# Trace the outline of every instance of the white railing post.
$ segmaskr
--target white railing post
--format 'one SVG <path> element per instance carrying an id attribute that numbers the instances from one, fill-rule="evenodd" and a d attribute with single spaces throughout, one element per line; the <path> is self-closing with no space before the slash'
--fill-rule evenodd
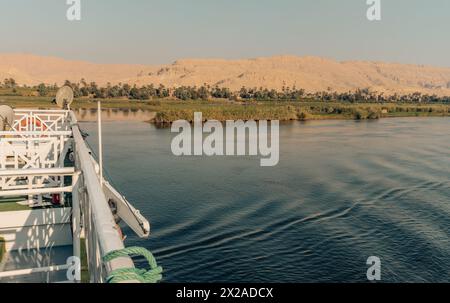
<path id="1" fill-rule="evenodd" d="M 79 172 L 76 172 L 72 178 L 72 219 L 73 241 L 73 255 L 80 260 L 79 264 L 79 268 L 76 269 L 81 273 L 81 224 L 80 193 L 79 195 L 80 185 L 79 187 L 80 181 Z"/>
<path id="2" fill-rule="evenodd" d="M 98 147 L 99 169 L 99 173 L 100 183 L 102 187 L 103 185 L 103 155 L 102 136 L 102 119 L 101 114 L 102 116 L 101 107 L 101 103 L 102 102 L 98 101 L 98 108 L 97 112 L 98 118 Z"/>

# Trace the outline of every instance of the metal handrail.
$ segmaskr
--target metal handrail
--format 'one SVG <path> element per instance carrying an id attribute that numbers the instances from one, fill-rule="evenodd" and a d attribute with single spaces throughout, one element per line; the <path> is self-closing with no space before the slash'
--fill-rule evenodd
<path id="1" fill-rule="evenodd" d="M 72 132 L 70 131 L 61 131 L 46 130 L 42 131 L 19 131 L 21 132 L 15 131 L 0 131 L 0 137 L 3 136 L 18 136 L 16 137 L 30 136 L 71 136 Z"/>
<path id="2" fill-rule="evenodd" d="M 18 108 L 13 110 L 15 111 L 13 112 L 29 112 L 46 113 L 56 114 L 63 113 L 68 113 L 68 110 L 60 109 L 36 109 L 28 108 L 30 109 L 24 108 Z"/>
<path id="3" fill-rule="evenodd" d="M 87 199 L 80 199 L 81 203 L 89 203 L 81 206 L 81 210 L 83 211 L 84 227 L 90 226 L 91 239 L 86 238 L 90 262 L 94 261 L 94 254 L 99 254 L 97 262 L 103 263 L 101 258 L 110 252 L 123 249 L 124 245 L 118 230 L 113 216 L 103 191 L 99 177 L 90 158 L 91 156 L 82 136 L 76 121 L 75 115 L 70 111 L 71 128 L 72 128 L 74 142 L 76 163 L 80 166 L 81 176 L 82 180 L 78 186 L 84 187 Z M 91 277 L 93 276 L 95 280 L 101 279 L 93 282 L 104 282 L 104 279 L 114 270 L 125 268 L 133 268 L 134 265 L 130 257 L 120 257 L 104 264 L 105 274 L 92 273 Z M 100 264 L 95 264 L 98 269 L 90 268 L 88 270 L 98 270 L 102 271 Z M 74 187 L 74 191 L 78 190 Z"/>
<path id="4" fill-rule="evenodd" d="M 45 168 L 29 169 L 25 171 L 22 169 L 18 169 L 14 170 L 10 169 L 0 169 L 0 177 L 13 176 L 21 176 L 25 175 L 28 176 L 49 175 L 73 175 L 75 171 L 73 167 L 65 167 L 61 168 Z"/>

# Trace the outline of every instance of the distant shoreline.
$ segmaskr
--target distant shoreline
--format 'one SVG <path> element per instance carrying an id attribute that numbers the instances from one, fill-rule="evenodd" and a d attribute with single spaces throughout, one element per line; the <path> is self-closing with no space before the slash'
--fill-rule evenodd
<path id="1" fill-rule="evenodd" d="M 268 101 L 236 102 L 224 100 L 199 100 L 195 101 L 161 100 L 139 101 L 132 100 L 102 99 L 105 121 L 144 121 L 156 123 L 169 123 L 181 119 L 189 121 L 193 120 L 194 112 L 202 112 L 205 120 L 269 120 L 292 121 L 325 120 L 372 120 L 393 117 L 445 117 L 450 116 L 450 104 L 444 103 L 429 103 L 425 104 L 411 103 L 355 103 L 331 101 L 316 101 L 312 100 L 296 101 Z M 50 98 L 0 96 L 0 104 L 6 104 L 16 108 L 39 108 L 44 109 L 55 108 Z M 94 121 L 96 116 L 97 99 L 87 100 L 78 98 L 71 107 L 80 114 L 84 114 L 84 118 L 80 117 L 81 121 Z"/>

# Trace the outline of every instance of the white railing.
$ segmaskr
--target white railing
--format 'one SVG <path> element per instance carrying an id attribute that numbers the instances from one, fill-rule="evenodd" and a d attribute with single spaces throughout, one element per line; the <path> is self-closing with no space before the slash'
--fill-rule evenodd
<path id="1" fill-rule="evenodd" d="M 70 185 L 65 186 L 64 181 L 64 176 L 73 176 L 75 172 L 74 167 L 68 167 L 66 168 L 40 169 L 31 169 L 25 170 L 21 169 L 15 170 L 0 170 L 0 191 L 2 197 L 28 195 L 36 195 L 40 193 L 50 194 L 53 193 L 72 192 L 72 186 Z"/>
<path id="2" fill-rule="evenodd" d="M 35 133 L 29 133 L 29 135 L 22 133 L 13 134 L 10 132 L 0 132 L 0 169 L 18 169 L 41 168 L 61 167 L 63 163 L 65 155 L 67 143 L 69 137 L 63 134 L 57 135 L 53 135 L 39 136 Z"/>
<path id="3" fill-rule="evenodd" d="M 123 249 L 124 245 L 119 230 L 105 196 L 102 187 L 99 176 L 91 159 L 90 151 L 87 147 L 76 123 L 73 123 L 72 131 L 73 131 L 74 146 L 75 166 L 82 171 L 77 181 L 74 183 L 73 198 L 74 222 L 81 222 L 84 229 L 89 270 L 91 282 L 104 282 L 111 271 L 122 268 L 127 268 L 134 267 L 132 260 L 128 257 L 118 258 L 106 263 L 102 261 L 102 257 L 108 253 L 117 250 Z M 74 239 L 79 239 L 79 235 L 82 231 L 74 225 Z M 79 243 L 74 243 L 74 247 L 75 255 L 79 255 Z M 74 114 L 71 112 L 71 118 L 76 121 Z"/>
<path id="4" fill-rule="evenodd" d="M 13 130 L 21 132 L 26 131 L 52 132 L 57 131 L 66 131 L 70 129 L 70 125 L 68 122 L 69 111 L 65 110 L 29 110 L 24 109 L 20 110 L 15 110 L 15 121 L 12 127 Z"/>
<path id="5" fill-rule="evenodd" d="M 96 170 L 97 164 L 92 161 L 91 154 L 80 132 L 75 116 L 72 111 L 56 110 L 15 110 L 16 120 L 9 132 L 0 132 L 0 196 L 9 196 L 14 194 L 33 195 L 41 195 L 55 193 L 72 192 L 73 255 L 80 258 L 80 241 L 84 233 L 90 278 L 90 282 L 104 282 L 111 272 L 117 269 L 135 267 L 130 257 L 121 257 L 108 262 L 103 262 L 103 257 L 110 252 L 124 248 L 123 240 L 104 193 L 102 183 Z M 64 159 L 69 151 L 73 152 L 74 168 L 64 168 Z M 72 175 L 71 185 L 64 184 L 64 176 Z M 25 273 L 46 270 L 42 268 L 23 271 Z"/>

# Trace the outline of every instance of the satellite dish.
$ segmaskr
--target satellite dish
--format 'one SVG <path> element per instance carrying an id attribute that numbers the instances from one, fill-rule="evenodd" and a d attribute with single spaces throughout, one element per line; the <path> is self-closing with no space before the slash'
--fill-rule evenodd
<path id="1" fill-rule="evenodd" d="M 66 86 L 61 87 L 57 92 L 55 101 L 60 108 L 65 109 L 69 109 L 70 105 L 73 101 L 74 97 L 73 89 L 69 86 L 65 85 Z"/>
<path id="2" fill-rule="evenodd" d="M 6 131 L 13 128 L 12 127 L 12 126 L 14 122 L 14 111 L 10 106 L 4 105 L 0 105 L 0 131 Z"/>

